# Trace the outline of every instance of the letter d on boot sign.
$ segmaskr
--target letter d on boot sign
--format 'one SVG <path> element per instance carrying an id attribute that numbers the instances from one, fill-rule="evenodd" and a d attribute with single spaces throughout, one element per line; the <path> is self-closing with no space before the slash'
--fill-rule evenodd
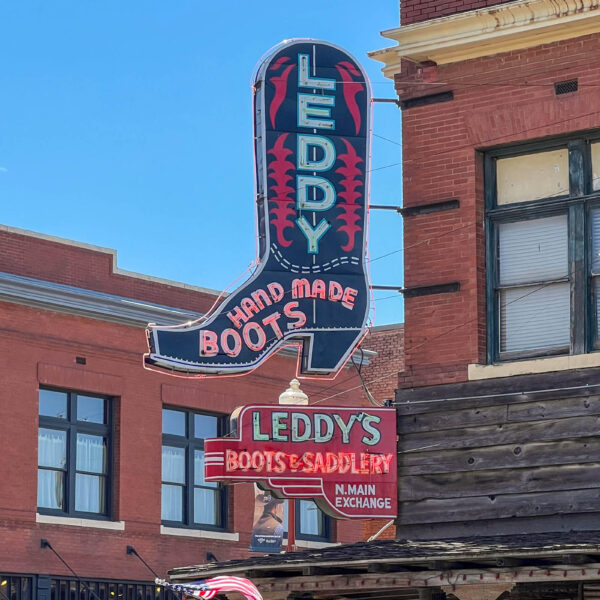
<path id="1" fill-rule="evenodd" d="M 149 350 L 145 357 L 146 364 L 174 371 L 210 376 L 249 372 L 284 346 L 297 345 L 301 354 L 299 375 L 336 376 L 364 335 L 370 306 L 370 288 L 365 265 L 370 133 L 370 87 L 366 74 L 352 56 L 330 43 L 298 38 L 277 46 L 261 64 L 254 78 L 256 182 L 256 216 L 259 228 L 259 265 L 246 282 L 231 294 L 214 311 L 195 322 L 173 327 L 149 325 L 147 331 Z"/>

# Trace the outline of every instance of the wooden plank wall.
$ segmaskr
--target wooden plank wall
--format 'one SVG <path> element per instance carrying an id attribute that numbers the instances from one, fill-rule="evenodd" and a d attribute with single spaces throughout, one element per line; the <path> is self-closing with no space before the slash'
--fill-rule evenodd
<path id="1" fill-rule="evenodd" d="M 437 399 L 432 401 L 398 403 L 399 465 L 399 500 L 398 537 L 403 537 L 402 526 L 447 524 L 461 522 L 521 520 L 526 531 L 530 518 L 600 512 L 600 395 L 593 395 L 586 389 L 557 395 L 555 390 L 544 398 L 523 394 L 479 398 Z M 411 533 L 419 528 L 409 527 Z M 592 392 L 599 394 L 597 386 Z"/>

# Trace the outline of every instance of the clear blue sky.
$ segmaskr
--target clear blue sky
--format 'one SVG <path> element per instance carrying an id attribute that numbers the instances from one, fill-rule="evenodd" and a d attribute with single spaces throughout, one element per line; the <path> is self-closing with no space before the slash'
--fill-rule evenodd
<path id="1" fill-rule="evenodd" d="M 0 223 L 116 249 L 120 268 L 220 290 L 240 275 L 255 257 L 251 90 L 250 81 L 255 64 L 266 51 L 285 38 L 308 37 L 330 41 L 350 51 L 370 73 L 374 97 L 394 98 L 393 84 L 380 73 L 380 64 L 368 58 L 366 52 L 393 44 L 378 33 L 398 25 L 398 0 L 212 0 L 104 0 L 100 3 L 80 0 L 21 0 L 0 5 L 0 196 L 2 209 Z M 401 161 L 399 109 L 392 104 L 374 105 L 371 203 L 401 205 L 401 165 L 381 168 Z M 370 253 L 373 260 L 371 271 L 374 285 L 402 285 L 401 217 L 392 211 L 371 211 Z M 379 291 L 375 325 L 402 321 L 401 294 Z"/>

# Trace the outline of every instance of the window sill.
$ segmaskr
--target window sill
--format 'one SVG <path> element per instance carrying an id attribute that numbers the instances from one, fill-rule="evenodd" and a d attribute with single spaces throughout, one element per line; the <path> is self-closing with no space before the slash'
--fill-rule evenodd
<path id="1" fill-rule="evenodd" d="M 585 368 L 600 367 L 600 353 L 596 353 L 562 356 L 557 356 L 508 362 L 491 365 L 471 364 L 468 365 L 468 380 L 481 380 L 519 375 L 534 374 Z"/>
<path id="2" fill-rule="evenodd" d="M 324 542 L 309 540 L 296 539 L 295 544 L 295 549 L 322 549 L 341 545 L 341 542 Z M 286 549 L 288 542 L 287 537 L 282 540 L 282 549 Z"/>
<path id="3" fill-rule="evenodd" d="M 238 542 L 239 540 L 239 533 L 226 532 L 196 529 L 191 529 L 172 527 L 168 527 L 161 525 L 160 530 L 161 535 L 168 535 L 199 538 L 210 539 Z"/>
<path id="4" fill-rule="evenodd" d="M 125 521 L 109 521 L 58 516 L 36 513 L 36 522 L 45 524 L 62 525 L 93 528 L 122 531 L 125 530 Z"/>

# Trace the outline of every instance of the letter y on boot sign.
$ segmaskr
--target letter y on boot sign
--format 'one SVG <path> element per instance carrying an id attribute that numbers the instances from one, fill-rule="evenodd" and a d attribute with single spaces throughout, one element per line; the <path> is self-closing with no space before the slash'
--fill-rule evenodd
<path id="1" fill-rule="evenodd" d="M 313 498 L 322 510 L 335 518 L 394 518 L 397 514 L 397 479 L 396 414 L 395 409 L 254 405 L 237 408 L 230 418 L 231 437 L 205 440 L 205 481 L 255 482 L 282 498 Z"/>
<path id="2" fill-rule="evenodd" d="M 280 44 L 261 64 L 254 81 L 256 180 L 256 215 L 259 232 L 259 265 L 249 279 L 222 302 L 215 311 L 194 323 L 173 327 L 148 326 L 149 353 L 145 356 L 147 364 L 191 374 L 216 375 L 250 372 L 282 347 L 294 345 L 300 349 L 300 375 L 336 376 L 364 335 L 370 306 L 370 290 L 365 264 L 368 193 L 370 117 L 370 86 L 365 73 L 352 56 L 330 43 L 299 39 Z"/>

